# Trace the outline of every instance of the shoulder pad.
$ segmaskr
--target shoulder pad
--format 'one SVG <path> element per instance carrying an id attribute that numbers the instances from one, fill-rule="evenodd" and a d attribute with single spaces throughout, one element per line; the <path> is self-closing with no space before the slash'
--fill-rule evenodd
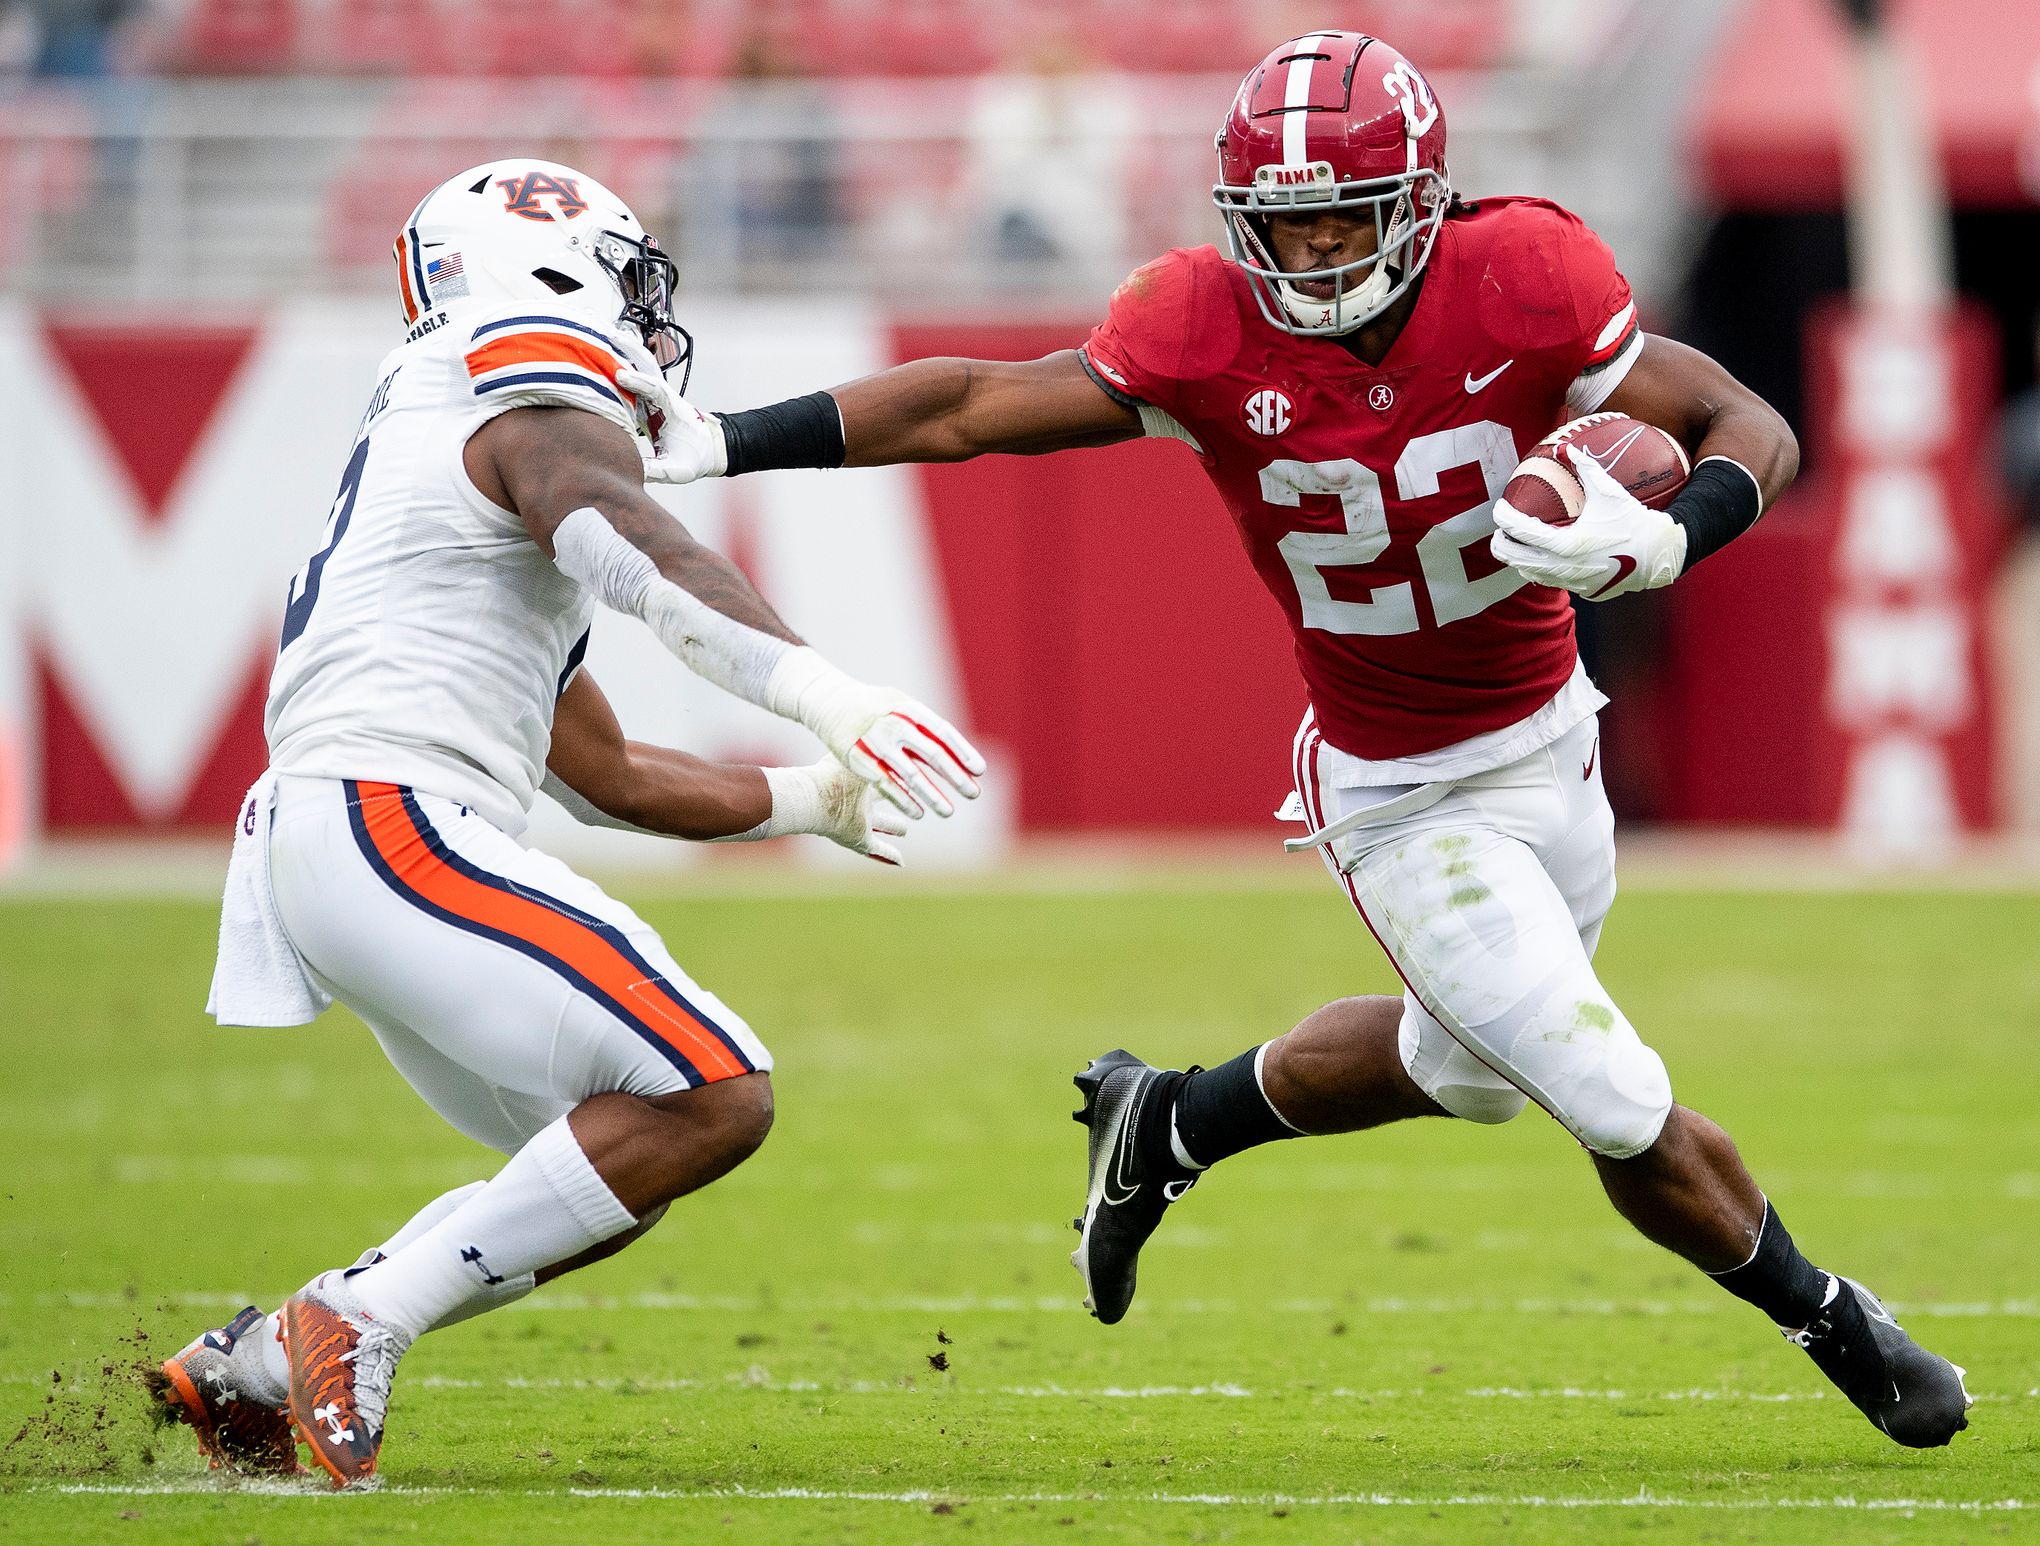
<path id="1" fill-rule="evenodd" d="M 1504 347 L 1531 350 L 1562 348 L 1578 341 L 1585 293 L 1605 291 L 1618 280 L 1612 255 L 1599 237 L 1575 215 L 1550 201 L 1534 198 L 1482 199 L 1472 217 L 1460 223 L 1458 234 L 1468 278 L 1476 280 L 1476 303 L 1481 326 Z"/>
<path id="2" fill-rule="evenodd" d="M 1202 379 L 1221 371 L 1237 356 L 1241 344 L 1240 299 L 1232 284 L 1230 264 L 1213 246 L 1172 250 L 1135 271 L 1113 293 L 1109 312 L 1120 347 L 1145 374 L 1180 382 Z"/>
<path id="3" fill-rule="evenodd" d="M 520 305 L 460 320 L 468 332 L 461 352 L 476 401 L 487 406 L 559 405 L 587 408 L 634 430 L 636 405 L 616 382 L 625 361 L 623 344 L 608 331 L 562 311 Z"/>

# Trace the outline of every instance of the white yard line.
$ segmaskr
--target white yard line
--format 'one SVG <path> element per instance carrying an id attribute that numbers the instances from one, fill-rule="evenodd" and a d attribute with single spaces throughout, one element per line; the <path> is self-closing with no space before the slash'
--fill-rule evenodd
<path id="1" fill-rule="evenodd" d="M 827 1295 L 748 1296 L 650 1292 L 611 1296 L 545 1291 L 513 1304 L 500 1313 L 654 1311 L 756 1315 L 890 1313 L 953 1315 L 981 1313 L 1071 1313 L 1081 1308 L 1076 1297 L 1060 1295 L 1019 1296 Z M 1358 1316 L 1493 1314 L 1654 1318 L 1744 1311 L 1727 1297 L 1685 1299 L 1413 1297 L 1384 1296 L 1360 1300 L 1305 1298 L 1260 1301 L 1225 1299 L 1142 1300 L 1141 1312 L 1156 1315 L 1259 1314 Z M 0 1311 L 25 1306 L 90 1310 L 237 1309 L 264 1297 L 244 1290 L 201 1290 L 155 1295 L 76 1289 L 23 1295 L 0 1293 Z M 1917 1303 L 1887 1302 L 1901 1318 L 2040 1318 L 2040 1297 L 1990 1301 Z"/>
<path id="2" fill-rule="evenodd" d="M 1181 1399 L 1486 1400 L 1636 1402 L 1748 1402 L 1765 1404 L 1830 1400 L 1831 1391 L 1765 1392 L 1703 1387 L 1656 1391 L 1615 1388 L 1486 1386 L 1461 1389 L 1442 1385 L 1371 1389 L 1296 1383 L 1254 1389 L 1230 1382 L 1085 1387 L 1050 1384 L 980 1386 L 958 1382 L 966 1393 L 1043 1400 L 1140 1400 Z M 483 1391 L 576 1391 L 622 1393 L 667 1393 L 743 1389 L 775 1394 L 924 1395 L 947 1387 L 943 1381 L 776 1379 L 762 1365 L 716 1377 L 507 1377 L 476 1379 L 434 1374 L 405 1380 L 404 1389 L 416 1390 Z M 2040 1386 L 2020 1392 L 1979 1392 L 1973 1399 L 1982 1404 L 2002 1404 L 2040 1399 Z M 47 1375 L 0 1375 L 0 1386 L 41 1389 L 53 1388 Z M 90 1376 L 63 1381 L 62 1390 L 95 1389 L 125 1382 Z"/>
<path id="3" fill-rule="evenodd" d="M 799 1488 L 714 1488 L 692 1489 L 579 1487 L 557 1490 L 498 1489 L 384 1485 L 369 1494 L 400 1498 L 455 1497 L 614 1499 L 677 1501 L 811 1501 L 925 1505 L 943 1501 L 965 1506 L 1028 1504 L 1083 1505 L 1180 1505 L 1222 1507 L 1306 1507 L 1592 1509 L 1617 1508 L 1746 1511 L 1783 1510 L 1988 1513 L 2033 1511 L 2040 1501 L 2020 1498 L 1991 1499 L 1812 1497 L 1726 1499 L 1653 1494 L 1646 1490 L 1623 1496 L 1560 1496 L 1497 1494 L 1423 1496 L 1377 1493 L 1323 1495 L 1191 1493 L 1021 1493 L 975 1494 L 953 1491 L 863 1491 Z M 81 1483 L 36 1490 L 70 1495 L 157 1496 L 233 1493 L 313 1497 L 332 1496 L 322 1483 L 225 1483 L 196 1479 L 187 1483 L 111 1484 Z"/>

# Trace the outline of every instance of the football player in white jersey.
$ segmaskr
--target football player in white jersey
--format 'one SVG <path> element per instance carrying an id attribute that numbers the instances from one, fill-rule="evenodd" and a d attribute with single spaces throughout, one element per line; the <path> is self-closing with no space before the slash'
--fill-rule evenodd
<path id="1" fill-rule="evenodd" d="M 750 1155 L 771 1126 L 770 1057 L 740 1017 L 686 975 L 647 924 L 561 863 L 515 842 L 542 785 L 582 817 L 705 841 L 814 833 L 889 863 L 906 818 L 976 795 L 983 759 L 950 724 L 906 694 L 853 681 L 799 641 L 731 563 L 698 544 L 643 488 L 639 436 L 657 440 L 661 419 L 630 390 L 686 361 L 692 343 L 670 314 L 673 266 L 614 193 L 566 167 L 524 159 L 471 168 L 426 196 L 396 242 L 407 341 L 384 361 L 319 546 L 292 582 L 265 718 L 272 762 L 242 808 L 210 1008 L 224 1024 L 303 1024 L 337 997 L 366 1021 L 397 1070 L 454 1127 L 512 1157 L 495 1176 L 440 1197 L 349 1269 L 323 1272 L 270 1316 L 252 1307 L 167 1361 L 157 1382 L 173 1416 L 192 1425 L 214 1463 L 290 1472 L 301 1439 L 337 1486 L 375 1474 L 396 1361 L 419 1334 L 492 1308 L 636 1239 L 676 1198 L 711 1182 Z M 801 769 L 719 765 L 627 740 L 581 660 L 596 601 L 640 618 L 700 676 L 813 730 L 832 755 Z"/>

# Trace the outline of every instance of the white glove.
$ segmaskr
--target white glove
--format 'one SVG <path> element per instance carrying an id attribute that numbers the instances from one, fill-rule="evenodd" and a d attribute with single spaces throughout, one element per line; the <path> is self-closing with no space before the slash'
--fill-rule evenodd
<path id="1" fill-rule="evenodd" d="M 773 811 L 762 836 L 813 833 L 881 863 L 896 866 L 903 864 L 902 850 L 894 840 L 906 833 L 905 818 L 878 801 L 873 785 L 832 757 L 804 767 L 763 769 L 773 796 Z"/>
<path id="2" fill-rule="evenodd" d="M 1494 506 L 1496 533 L 1490 544 L 1493 555 L 1532 582 L 1569 590 L 1596 601 L 1669 584 L 1682 572 L 1686 555 L 1686 530 L 1664 512 L 1647 507 L 1590 456 L 1569 445 L 1560 449 L 1582 482 L 1586 497 L 1578 520 L 1567 526 L 1553 526 L 1521 513 L 1501 499 Z"/>
<path id="3" fill-rule="evenodd" d="M 985 773 L 985 760 L 962 734 L 929 707 L 895 689 L 870 686 L 847 676 L 808 646 L 789 649 L 773 668 L 762 698 L 765 707 L 808 728 L 854 773 L 872 785 L 909 818 L 919 819 L 929 807 L 945 818 L 956 810 L 942 785 L 971 800 L 981 793 L 975 776 Z"/>
<path id="4" fill-rule="evenodd" d="M 651 446 L 644 453 L 644 475 L 646 483 L 687 484 L 700 478 L 720 476 L 727 471 L 727 446 L 720 421 L 698 409 L 672 389 L 661 373 L 644 371 L 631 364 L 618 372 L 617 383 L 636 398 L 646 417 Z"/>

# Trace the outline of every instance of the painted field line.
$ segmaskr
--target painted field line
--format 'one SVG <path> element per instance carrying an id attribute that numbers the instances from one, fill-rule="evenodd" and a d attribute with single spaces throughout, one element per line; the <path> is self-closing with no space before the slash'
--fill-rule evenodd
<path id="1" fill-rule="evenodd" d="M 1242 1184 L 1260 1191 L 1439 1193 L 1509 1192 L 1534 1184 L 1522 1169 L 1473 1162 L 1427 1171 L 1392 1163 L 1347 1162 L 1294 1166 L 1280 1173 L 1245 1177 Z M 1875 1169 L 1780 1168 L 1767 1174 L 1768 1184 L 1779 1191 L 1816 1191 L 1859 1198 L 1925 1200 L 1993 1195 L 2018 1200 L 2040 1199 L 2040 1172 L 2019 1171 L 1952 1177 Z M 318 1168 L 300 1153 L 261 1153 L 214 1155 L 159 1153 L 112 1155 L 103 1159 L 117 1185 L 187 1185 L 210 1181 L 242 1186 L 302 1186 L 319 1180 Z M 926 1194 L 948 1188 L 949 1174 L 931 1166 L 884 1165 L 857 1172 L 874 1191 Z M 376 1177 L 387 1185 L 449 1186 L 474 1177 L 462 1161 L 420 1161 L 379 1166 Z M 942 1227 L 944 1234 L 983 1228 L 1031 1244 L 1044 1234 L 1061 1237 L 1061 1225 L 1038 1219 L 1010 1220 Z M 817 1184 L 843 1179 L 835 1172 L 778 1176 L 767 1189 L 810 1194 Z M 851 1229 L 885 1236 L 905 1233 L 910 1226 L 883 1219 L 851 1223 Z M 69 1179 L 68 1171 L 52 1166 L 50 1179 Z M 1627 1234 L 1610 1219 L 1607 1232 Z M 1167 1238 L 1178 1238 L 1183 1227 L 1178 1223 Z"/>
<path id="2" fill-rule="evenodd" d="M 1840 1399 L 1828 1390 L 1764 1392 L 1705 1387 L 1653 1391 L 1617 1388 L 1486 1386 L 1460 1389 L 1441 1385 L 1397 1388 L 1358 1388 L 1300 1383 L 1254 1389 L 1227 1381 L 1206 1384 L 1078 1387 L 1049 1384 L 980 1386 L 965 1381 L 839 1380 L 776 1379 L 760 1367 L 716 1377 L 506 1377 L 478 1379 L 432 1374 L 404 1380 L 404 1389 L 460 1391 L 566 1391 L 623 1394 L 692 1393 L 749 1389 L 770 1394 L 923 1395 L 950 1388 L 967 1395 L 989 1395 L 1038 1400 L 1109 1400 L 1217 1399 L 1228 1400 L 1474 1400 L 1692 1403 L 1733 1402 L 1772 1404 Z M 1980 1392 L 1972 1398 L 1979 1404 L 2007 1404 L 2040 1399 L 2040 1386 L 2020 1392 Z M 0 1387 L 52 1389 L 48 1375 L 0 1375 Z M 63 1390 L 86 1390 L 127 1383 L 91 1376 L 63 1381 Z"/>
<path id="3" fill-rule="evenodd" d="M 1661 1495 L 1645 1491 L 1623 1496 L 1550 1496 L 1534 1494 L 1484 1494 L 1425 1496 L 1373 1493 L 1323 1495 L 1191 1493 L 976 1493 L 911 1490 L 889 1492 L 802 1488 L 706 1488 L 696 1489 L 575 1487 L 557 1491 L 384 1485 L 351 1496 L 422 1497 L 558 1498 L 675 1501 L 803 1501 L 925 1505 L 943 1501 L 966 1505 L 1180 1505 L 1218 1507 L 1303 1507 L 1597 1509 L 1613 1508 L 1742 1511 L 1784 1510 L 1963 1513 L 1968 1514 L 2025 1512 L 2040 1509 L 2040 1500 L 2016 1498 L 1987 1499 L 1814 1497 L 1733 1499 Z M 245 1493 L 268 1496 L 334 1497 L 324 1483 L 221 1483 L 196 1479 L 188 1483 L 114 1484 L 72 1484 L 38 1490 L 68 1495 L 151 1496 Z"/>
<path id="4" fill-rule="evenodd" d="M 1082 1308 L 1074 1296 L 787 1295 L 783 1297 L 704 1295 L 670 1292 L 603 1295 L 542 1291 L 505 1308 L 503 1313 L 655 1311 L 768 1315 L 778 1313 L 809 1315 L 884 1313 L 955 1315 L 978 1313 L 1071 1313 Z M 1664 1317 L 1748 1312 L 1727 1296 L 1687 1299 L 1406 1297 L 1386 1296 L 1360 1300 L 1321 1298 L 1244 1301 L 1231 1299 L 1143 1300 L 1138 1311 L 1154 1315 L 1279 1314 L 1356 1316 L 1502 1314 L 1602 1317 Z M 264 1295 L 245 1291 L 201 1290 L 154 1295 L 82 1289 L 0 1296 L 0 1310 L 31 1304 L 39 1308 L 104 1309 L 233 1309 L 266 1300 Z M 1899 1317 L 1928 1319 L 2040 1318 L 2040 1297 L 1990 1301 L 1917 1303 L 1886 1302 Z"/>

